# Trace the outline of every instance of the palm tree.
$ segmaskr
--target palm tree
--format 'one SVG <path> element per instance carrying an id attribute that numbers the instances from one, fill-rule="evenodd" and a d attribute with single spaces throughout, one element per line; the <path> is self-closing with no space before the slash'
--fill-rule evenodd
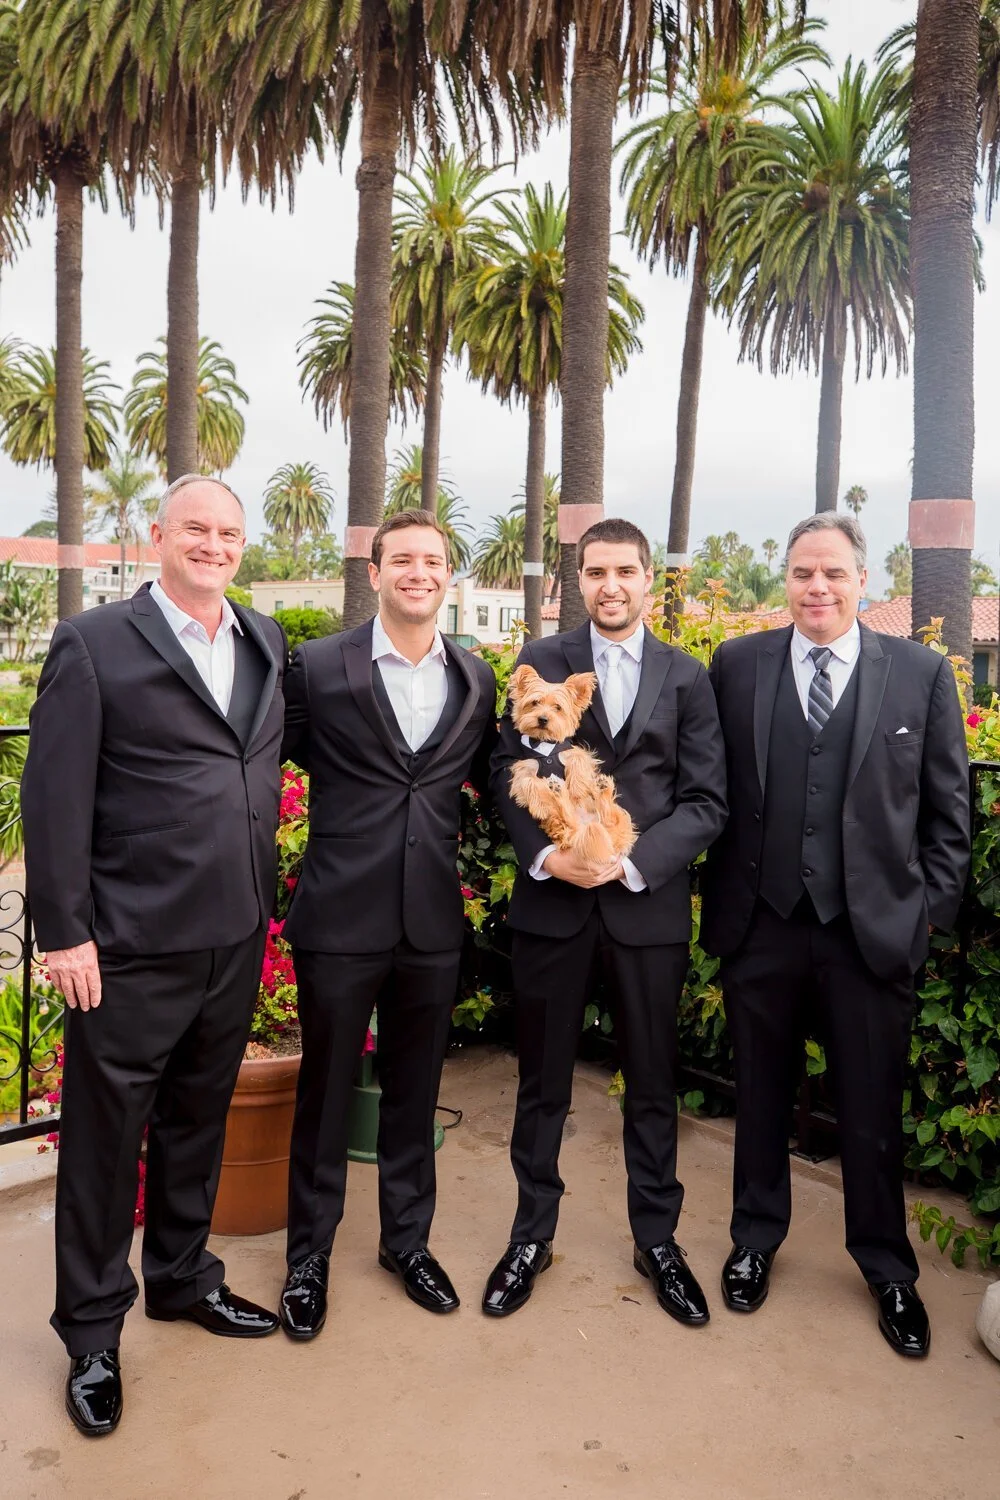
<path id="1" fill-rule="evenodd" d="M 423 453 L 421 445 L 413 444 L 398 451 L 389 470 L 384 515 L 388 517 L 401 511 L 422 508 Z M 471 559 L 471 548 L 468 536 L 471 528 L 466 518 L 468 510 L 448 479 L 439 477 L 439 481 L 435 514 L 447 537 L 450 567 L 457 572 L 467 569 Z"/>
<path id="2" fill-rule="evenodd" d="M 145 532 L 144 522 L 148 519 L 150 503 L 156 500 L 155 482 L 156 476 L 152 471 L 142 468 L 135 454 L 127 449 L 105 469 L 101 484 L 87 486 L 86 498 L 98 508 L 103 524 L 111 526 L 120 546 L 120 599 L 125 597 L 127 546 L 130 540 L 136 544 L 136 583 L 141 581 L 141 549 Z"/>
<path id="3" fill-rule="evenodd" d="M 540 637 L 545 568 L 543 549 L 545 479 L 544 470 L 545 431 L 548 393 L 557 387 L 562 373 L 562 336 L 566 217 L 565 194 L 557 201 L 550 183 L 540 197 L 529 183 L 524 191 L 524 205 L 500 204 L 499 212 L 506 233 L 496 258 L 479 272 L 468 275 L 459 286 L 455 303 L 455 348 L 468 354 L 471 375 L 505 401 L 522 400 L 528 405 L 528 442 L 524 513 L 524 585 L 526 629 L 534 638 Z M 644 316 L 641 305 L 629 292 L 624 274 L 610 264 L 607 291 L 608 310 L 605 376 L 608 383 L 626 368 L 629 356 L 642 346 L 635 331 Z"/>
<path id="4" fill-rule="evenodd" d="M 485 188 L 494 171 L 473 160 L 461 158 L 453 147 L 438 161 L 423 152 L 417 173 L 402 174 L 405 187 L 396 188 L 396 198 L 403 208 L 393 219 L 394 253 L 391 324 L 405 336 L 411 347 L 425 352 L 428 361 L 424 411 L 423 464 L 421 501 L 425 509 L 434 510 L 439 462 L 443 370 L 454 323 L 455 288 L 462 277 L 478 272 L 497 249 L 497 229 L 482 210 L 508 189 Z"/>
<path id="5" fill-rule="evenodd" d="M 765 606 L 773 606 L 784 602 L 783 580 L 764 563 L 741 557 L 731 561 L 724 573 L 723 580 L 728 595 L 727 606 L 733 610 L 752 611 Z"/>
<path id="6" fill-rule="evenodd" d="M 332 282 L 326 297 L 317 300 L 317 305 L 324 309 L 309 322 L 308 331 L 299 344 L 299 383 L 305 396 L 312 396 L 317 417 L 321 417 L 326 431 L 338 407 L 346 437 L 350 423 L 353 382 L 352 352 L 354 311 L 354 289 L 349 283 Z M 427 377 L 427 362 L 423 351 L 413 348 L 405 334 L 393 327 L 390 351 L 390 381 L 389 412 L 405 426 L 411 409 L 415 415 L 423 405 Z"/>
<path id="7" fill-rule="evenodd" d="M 852 512 L 856 520 L 859 519 L 861 510 L 868 500 L 868 492 L 862 485 L 853 485 L 845 492 L 844 501 L 846 508 Z"/>
<path id="8" fill-rule="evenodd" d="M 489 530 L 478 539 L 472 560 L 473 573 L 480 584 L 485 587 L 517 590 L 521 582 L 524 553 L 524 517 L 512 513 L 492 517 Z"/>
<path id="9" fill-rule="evenodd" d="M 889 597 L 912 594 L 912 550 L 907 540 L 894 545 L 885 558 L 884 565 L 890 577 L 891 583 Z"/>
<path id="10" fill-rule="evenodd" d="M 673 568 L 687 561 L 705 323 L 710 299 L 710 245 L 720 203 L 738 179 L 741 167 L 740 145 L 758 122 L 762 109 L 777 102 L 789 103 L 789 94 L 778 100 L 769 97 L 776 75 L 809 62 L 830 63 L 826 53 L 805 34 L 823 28 L 814 21 L 793 35 L 772 24 L 763 51 L 751 33 L 744 34 L 734 66 L 722 66 L 704 38 L 696 56 L 690 61 L 683 84 L 676 87 L 664 68 L 652 73 L 649 94 L 667 101 L 667 111 L 634 125 L 617 143 L 616 153 L 624 153 L 619 190 L 627 194 L 626 225 L 633 247 L 653 266 L 659 258 L 675 275 L 692 274 L 678 400 L 675 460 L 666 551 Z"/>
<path id="11" fill-rule="evenodd" d="M 721 304 L 741 328 L 740 358 L 751 357 L 761 366 L 769 340 L 771 372 L 780 373 L 798 365 L 822 368 L 816 474 L 816 510 L 836 510 L 840 463 L 842 390 L 849 334 L 853 334 L 857 378 L 864 358 L 868 377 L 879 360 L 884 375 L 891 357 L 899 371 L 906 368 L 910 317 L 908 238 L 909 217 L 904 155 L 905 125 L 898 108 L 899 75 L 895 63 L 887 60 L 870 79 L 864 65 L 847 64 L 834 96 L 814 82 L 785 107 L 788 124 L 759 125 L 748 142 L 743 175 L 720 206 L 713 254 L 717 262 Z"/>
<path id="12" fill-rule="evenodd" d="M 60 452 L 59 435 L 60 408 L 57 385 L 58 352 L 54 349 L 49 351 L 30 345 L 19 348 L 12 360 L 6 397 L 0 405 L 0 445 L 16 465 L 55 468 L 58 489 Z M 87 349 L 81 349 L 82 391 L 84 415 L 82 461 L 90 471 L 106 470 L 117 448 L 116 435 L 118 409 L 112 395 L 120 388 L 108 379 L 109 362 L 92 360 Z"/>
<path id="13" fill-rule="evenodd" d="M 219 473 L 233 464 L 242 446 L 245 428 L 244 416 L 236 407 L 236 401 L 248 402 L 247 394 L 237 383 L 235 366 L 223 353 L 218 343 L 202 336 L 198 341 L 198 380 L 196 390 L 198 426 L 198 436 L 195 467 L 190 472 Z M 150 456 L 164 475 L 168 475 L 168 364 L 167 339 L 161 336 L 157 341 L 161 349 L 142 353 L 123 405 L 123 413 L 130 444 L 137 453 Z"/>
<path id="14" fill-rule="evenodd" d="M 772 538 L 767 538 L 762 544 L 762 550 L 769 568 L 773 568 L 774 562 L 779 552 L 780 548 L 779 543 Z"/>
<path id="15" fill-rule="evenodd" d="M 550 586 L 549 603 L 555 602 L 558 595 L 559 579 L 560 549 L 558 537 L 558 509 L 560 501 L 560 484 L 558 475 L 544 473 L 543 479 L 542 560 L 544 575 Z M 511 508 L 510 514 L 523 516 L 526 511 L 527 498 L 525 491 L 520 491 L 520 497 Z"/>
<path id="16" fill-rule="evenodd" d="M 327 475 L 312 463 L 289 463 L 276 470 L 268 481 L 264 497 L 264 518 L 271 530 L 290 541 L 292 560 L 297 564 L 299 546 L 302 536 L 307 533 L 318 535 L 327 531 L 334 502 L 334 495 Z"/>

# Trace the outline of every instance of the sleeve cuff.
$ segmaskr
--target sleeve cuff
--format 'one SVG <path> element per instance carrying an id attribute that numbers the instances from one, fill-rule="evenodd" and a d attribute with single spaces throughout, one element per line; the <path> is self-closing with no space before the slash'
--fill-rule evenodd
<path id="1" fill-rule="evenodd" d="M 551 844 L 542 849 L 536 857 L 529 869 L 530 878 L 540 881 L 550 880 L 552 876 L 542 868 L 548 856 L 556 850 L 557 845 Z"/>
<path id="2" fill-rule="evenodd" d="M 619 882 L 625 886 L 630 892 L 639 893 L 647 889 L 646 881 L 632 861 L 624 856 L 622 863 L 624 873 Z"/>

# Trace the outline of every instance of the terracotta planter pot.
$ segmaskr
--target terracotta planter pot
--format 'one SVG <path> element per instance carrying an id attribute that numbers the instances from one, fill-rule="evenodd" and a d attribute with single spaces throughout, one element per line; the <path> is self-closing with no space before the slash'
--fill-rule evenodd
<path id="1" fill-rule="evenodd" d="M 212 1233 L 225 1235 L 248 1235 L 268 1233 L 286 1227 L 287 1219 L 288 1164 L 295 1097 L 301 1054 L 285 1057 L 243 1060 L 228 1114 L 220 1183 L 212 1223 Z"/>

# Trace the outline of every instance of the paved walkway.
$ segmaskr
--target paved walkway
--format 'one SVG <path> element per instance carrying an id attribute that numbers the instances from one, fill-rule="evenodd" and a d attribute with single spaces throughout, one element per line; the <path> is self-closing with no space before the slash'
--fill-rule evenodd
<path id="1" fill-rule="evenodd" d="M 930 1360 L 910 1366 L 890 1351 L 876 1331 L 872 1304 L 842 1247 L 841 1198 L 830 1168 L 796 1168 L 793 1234 L 776 1264 L 769 1304 L 751 1319 L 728 1314 L 716 1286 L 726 1252 L 731 1149 L 727 1126 L 684 1121 L 680 1160 L 688 1199 L 680 1237 L 709 1294 L 713 1317 L 707 1330 L 680 1328 L 658 1309 L 648 1284 L 634 1273 L 625 1215 L 619 1115 L 598 1074 L 581 1069 L 562 1162 L 568 1185 L 554 1268 L 541 1279 L 530 1307 L 503 1323 L 484 1320 L 477 1306 L 484 1276 L 504 1244 L 513 1202 L 506 1146 L 514 1094 L 514 1064 L 502 1054 L 472 1052 L 449 1063 L 441 1099 L 466 1111 L 438 1156 L 440 1187 L 434 1245 L 466 1302 L 458 1314 L 438 1320 L 408 1303 L 374 1258 L 377 1229 L 374 1169 L 352 1168 L 348 1208 L 334 1263 L 335 1302 L 327 1329 L 313 1345 L 294 1346 L 283 1335 L 247 1345 L 212 1338 L 192 1326 L 156 1324 L 132 1312 L 123 1345 L 127 1408 L 114 1438 L 90 1444 L 73 1431 L 61 1408 L 65 1358 L 46 1322 L 51 1303 L 51 1202 L 40 1192 L 0 1202 L 0 1500 L 426 1500 L 611 1500 L 959 1500 L 1000 1498 L 1000 1368 L 980 1346 L 972 1322 L 987 1279 L 918 1245 L 935 1340 Z M 282 1275 L 282 1236 L 221 1242 L 235 1289 L 273 1305 Z"/>

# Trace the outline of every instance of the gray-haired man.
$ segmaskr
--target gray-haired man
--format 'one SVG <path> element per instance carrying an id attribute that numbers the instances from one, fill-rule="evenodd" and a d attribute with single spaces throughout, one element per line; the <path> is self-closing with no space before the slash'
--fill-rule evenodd
<path id="1" fill-rule="evenodd" d="M 786 585 L 793 626 L 726 642 L 716 654 L 711 670 L 726 744 L 730 817 L 724 833 L 708 853 L 701 937 L 707 950 L 721 957 L 724 997 L 736 1059 L 737 1115 L 732 1251 L 723 1273 L 723 1294 L 732 1310 L 752 1312 L 765 1300 L 772 1257 L 787 1233 L 791 1206 L 787 1141 L 805 1034 L 825 1042 L 838 1117 L 848 1248 L 877 1299 L 880 1330 L 898 1353 L 920 1357 L 929 1351 L 930 1327 L 915 1285 L 918 1267 L 907 1234 L 902 1186 L 902 1095 L 916 972 L 927 954 L 929 924 L 948 928 L 955 919 L 969 861 L 968 775 L 962 718 L 953 671 L 945 658 L 911 641 L 876 634 L 857 622 L 866 577 L 864 536 L 853 519 L 826 512 L 794 527 L 786 555 Z"/>

